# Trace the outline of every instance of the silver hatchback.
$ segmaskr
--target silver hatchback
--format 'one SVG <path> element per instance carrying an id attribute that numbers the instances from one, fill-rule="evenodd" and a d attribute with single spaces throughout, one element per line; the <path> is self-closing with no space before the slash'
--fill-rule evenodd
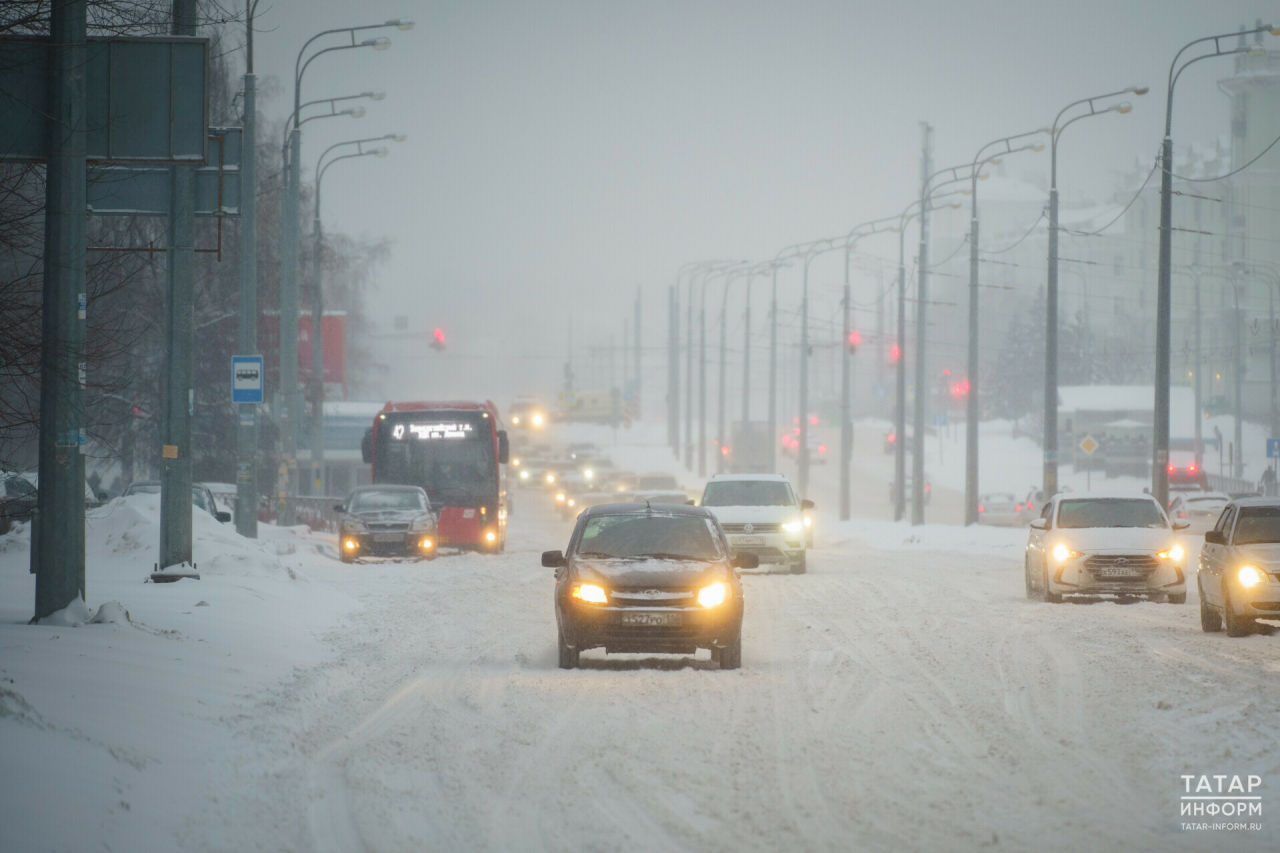
<path id="1" fill-rule="evenodd" d="M 1217 632 L 1225 626 L 1228 636 L 1241 637 L 1253 632 L 1257 618 L 1280 619 L 1280 498 L 1259 497 L 1234 500 L 1226 506 L 1214 527 L 1206 533 L 1199 560 L 1198 581 L 1201 605 L 1201 624 L 1204 632 Z"/>

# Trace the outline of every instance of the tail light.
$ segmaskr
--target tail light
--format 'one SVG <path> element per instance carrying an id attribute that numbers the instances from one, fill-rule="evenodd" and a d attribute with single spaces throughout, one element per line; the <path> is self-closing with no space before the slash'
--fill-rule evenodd
<path id="1" fill-rule="evenodd" d="M 818 450 L 820 454 L 825 454 L 827 451 L 825 444 L 819 444 Z"/>
<path id="2" fill-rule="evenodd" d="M 1032 511 L 1034 510 L 1034 506 L 1032 502 L 1028 500 L 1026 507 L 1028 511 Z"/>
<path id="3" fill-rule="evenodd" d="M 1180 518 L 1185 518 L 1187 517 L 1187 513 L 1183 511 L 1179 511 L 1176 516 Z"/>
<path id="4" fill-rule="evenodd" d="M 1020 512 L 1021 512 L 1023 508 L 1022 504 L 1017 504 L 1015 507 L 1015 511 Z"/>
<path id="5" fill-rule="evenodd" d="M 978 504 L 977 510 L 980 514 L 985 512 L 985 506 L 980 504 L 979 506 Z"/>

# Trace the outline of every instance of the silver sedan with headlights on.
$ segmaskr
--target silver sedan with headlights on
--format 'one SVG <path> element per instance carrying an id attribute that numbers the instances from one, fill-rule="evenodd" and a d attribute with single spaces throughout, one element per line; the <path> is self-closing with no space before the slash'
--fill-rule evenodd
<path id="1" fill-rule="evenodd" d="M 339 531 L 339 555 L 342 562 L 350 563 L 365 557 L 395 557 L 432 560 L 437 554 L 436 520 L 426 493 L 421 487 L 402 485 L 372 485 L 355 488 L 344 503 L 333 507 L 340 514 Z"/>
<path id="2" fill-rule="evenodd" d="M 1213 529 L 1207 531 L 1199 562 L 1198 582 L 1201 605 L 1201 624 L 1204 632 L 1217 632 L 1225 627 L 1229 636 L 1242 637 L 1254 631 L 1257 618 L 1280 619 L 1280 499 L 1272 497 L 1236 499 L 1226 506 Z"/>
<path id="3" fill-rule="evenodd" d="M 1024 569 L 1027 598 L 1057 603 L 1067 594 L 1097 594 L 1138 595 L 1182 605 L 1186 599 L 1186 552 L 1174 533 L 1187 527 L 1186 523 L 1171 524 L 1160 504 L 1150 496 L 1099 497 L 1059 494 L 1044 505 L 1039 517 L 1032 521 L 1025 553 Z"/>

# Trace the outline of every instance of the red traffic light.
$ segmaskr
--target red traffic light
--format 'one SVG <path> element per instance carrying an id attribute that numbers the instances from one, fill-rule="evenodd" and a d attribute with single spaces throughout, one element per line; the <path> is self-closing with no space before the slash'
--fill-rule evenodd
<path id="1" fill-rule="evenodd" d="M 861 336 L 859 332 L 855 330 L 849 331 L 848 340 L 849 353 L 854 353 L 861 342 Z"/>
<path id="2" fill-rule="evenodd" d="M 891 348 L 890 353 L 890 360 L 896 362 L 900 358 L 901 354 L 900 346 L 898 344 L 894 344 Z"/>
<path id="3" fill-rule="evenodd" d="M 969 392 L 970 388 L 970 384 L 968 379 L 955 383 L 951 387 L 951 392 L 953 396 L 958 397 L 966 396 Z"/>
<path id="4" fill-rule="evenodd" d="M 433 330 L 430 346 L 439 351 L 443 351 L 445 347 L 445 336 L 442 329 L 438 327 Z"/>

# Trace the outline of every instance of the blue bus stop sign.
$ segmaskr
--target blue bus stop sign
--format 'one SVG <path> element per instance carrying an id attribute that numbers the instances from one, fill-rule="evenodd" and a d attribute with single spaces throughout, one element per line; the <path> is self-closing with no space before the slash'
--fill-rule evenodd
<path id="1" fill-rule="evenodd" d="M 1274 438 L 1270 438 L 1266 440 L 1266 451 L 1267 458 L 1280 458 L 1280 439 Z"/>
<path id="2" fill-rule="evenodd" d="M 263 358 L 260 354 L 250 356 L 232 356 L 232 403 L 263 403 Z"/>

